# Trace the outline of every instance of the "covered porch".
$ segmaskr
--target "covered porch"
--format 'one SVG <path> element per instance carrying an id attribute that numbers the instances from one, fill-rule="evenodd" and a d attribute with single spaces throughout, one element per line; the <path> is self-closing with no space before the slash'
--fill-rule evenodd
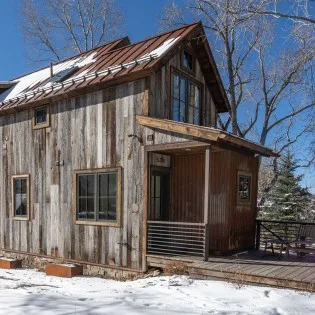
<path id="1" fill-rule="evenodd" d="M 145 165 L 144 206 L 147 211 L 144 212 L 144 226 L 145 236 L 144 240 L 145 256 L 153 255 L 168 256 L 195 257 L 207 261 L 210 254 L 222 255 L 230 252 L 255 248 L 255 228 L 258 164 L 258 154 L 267 156 L 277 154 L 272 151 L 214 128 L 193 125 L 149 117 L 137 116 L 137 124 L 146 127 L 151 143 L 144 146 Z"/>
<path id="2" fill-rule="evenodd" d="M 147 254 L 159 255 L 194 256 L 200 257 L 207 261 L 209 253 L 208 247 L 209 233 L 208 223 L 209 195 L 209 179 L 210 157 L 211 147 L 206 144 L 195 142 L 183 142 L 176 145 L 161 145 L 149 147 L 146 150 L 149 163 L 149 172 L 148 185 L 149 191 L 147 221 Z"/>

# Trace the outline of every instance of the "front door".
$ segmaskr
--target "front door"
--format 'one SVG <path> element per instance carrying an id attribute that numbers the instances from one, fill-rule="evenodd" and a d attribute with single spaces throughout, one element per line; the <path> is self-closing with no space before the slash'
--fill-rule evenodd
<path id="1" fill-rule="evenodd" d="M 150 220 L 157 221 L 169 221 L 169 211 L 170 189 L 170 170 L 167 168 L 151 168 L 151 176 L 150 183 L 151 187 L 150 200 Z"/>

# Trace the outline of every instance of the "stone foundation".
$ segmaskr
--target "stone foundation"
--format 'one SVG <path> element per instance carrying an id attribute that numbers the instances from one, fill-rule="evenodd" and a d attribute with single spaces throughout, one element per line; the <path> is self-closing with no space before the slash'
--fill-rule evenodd
<path id="1" fill-rule="evenodd" d="M 117 267 L 113 267 L 104 265 L 97 265 L 89 264 L 86 262 L 77 262 L 75 263 L 82 264 L 83 268 L 83 275 L 88 276 L 94 276 L 108 279 L 123 280 L 132 280 L 140 277 L 144 274 L 140 271 L 135 270 L 135 271 Z M 45 266 L 48 264 L 74 263 L 75 262 L 65 260 L 61 258 L 55 258 L 44 256 L 37 256 L 28 254 L 2 251 L 0 251 L 0 257 L 12 258 L 22 260 L 22 268 L 28 268 L 37 269 L 40 271 L 45 272 Z"/>

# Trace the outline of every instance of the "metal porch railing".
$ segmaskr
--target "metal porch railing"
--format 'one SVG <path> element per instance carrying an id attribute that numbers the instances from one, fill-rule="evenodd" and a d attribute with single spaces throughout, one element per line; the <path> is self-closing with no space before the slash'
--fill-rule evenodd
<path id="1" fill-rule="evenodd" d="M 147 254 L 181 256 L 192 256 L 207 257 L 205 249 L 206 247 L 206 237 L 207 231 L 205 223 L 170 222 L 160 221 L 147 221 Z"/>

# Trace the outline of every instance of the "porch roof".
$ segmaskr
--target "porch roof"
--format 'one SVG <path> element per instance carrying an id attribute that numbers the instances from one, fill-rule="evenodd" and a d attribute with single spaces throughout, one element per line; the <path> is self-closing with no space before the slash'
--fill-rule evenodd
<path id="1" fill-rule="evenodd" d="M 161 119 L 147 116 L 137 115 L 136 118 L 138 124 L 146 127 L 158 129 L 177 133 L 188 136 L 193 137 L 199 140 L 207 140 L 207 142 L 219 144 L 224 144 L 240 148 L 263 156 L 270 157 L 276 157 L 280 156 L 280 154 L 268 148 L 250 141 L 231 134 L 222 130 L 210 127 L 201 126 L 185 123 L 177 122 L 165 119 Z"/>

